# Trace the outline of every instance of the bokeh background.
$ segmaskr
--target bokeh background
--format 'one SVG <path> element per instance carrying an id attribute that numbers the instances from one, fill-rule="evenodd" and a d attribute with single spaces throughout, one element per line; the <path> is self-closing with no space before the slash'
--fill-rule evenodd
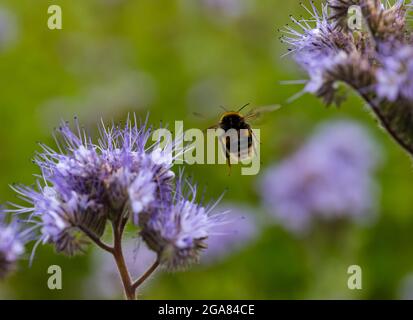
<path id="1" fill-rule="evenodd" d="M 289 14 L 306 14 L 297 1 L 261 0 L 36 0 L 0 0 L 0 202 L 18 201 L 8 185 L 15 182 L 33 184 L 37 170 L 30 160 L 37 149 L 36 141 L 53 144 L 51 132 L 61 119 L 71 120 L 76 114 L 84 125 L 92 130 L 101 117 L 107 122 L 124 120 L 128 112 L 143 116 L 149 111 L 151 123 L 185 121 L 186 128 L 195 127 L 203 129 L 215 123 L 221 111 L 219 105 L 235 108 L 249 102 L 254 106 L 282 103 L 281 110 L 268 115 L 260 126 L 262 170 L 258 176 L 241 176 L 237 167 L 229 177 L 226 165 L 196 165 L 185 168 L 200 184 L 208 187 L 208 196 L 215 198 L 228 188 L 223 205 L 236 208 L 255 220 L 257 227 L 218 258 L 208 259 L 184 273 L 159 273 L 140 290 L 140 299 L 297 299 L 341 298 L 345 299 L 400 298 L 412 296 L 413 286 L 410 275 L 413 271 L 413 169 L 409 157 L 381 130 L 357 96 L 350 92 L 347 101 L 339 108 L 327 108 L 316 98 L 306 94 L 290 103 L 286 101 L 302 89 L 302 85 L 284 85 L 280 82 L 306 78 L 289 57 L 280 57 L 288 50 L 279 40 L 278 28 L 289 22 Z M 332 221 L 315 226 L 305 234 L 290 231 L 275 219 L 263 204 L 260 183 L 266 167 L 271 167 L 295 153 L 313 133 L 319 124 L 339 119 L 356 122 L 366 130 L 381 150 L 380 165 L 373 173 L 378 189 L 374 197 L 375 219 L 362 224 L 351 221 Z M 0 297 L 7 299 L 49 299 L 122 298 L 111 262 L 92 249 L 86 255 L 69 258 L 55 254 L 52 246 L 40 246 L 33 264 L 28 267 L 28 256 L 20 263 L 18 271 L 9 279 L 0 283 Z M 47 267 L 53 264 L 61 265 L 63 272 L 63 291 L 52 291 L 47 288 Z M 52 4 L 61 5 L 63 12 L 63 30 L 50 31 L 47 27 L 47 7 Z M 361 265 L 363 272 L 363 290 L 349 290 L 347 286 L 347 267 L 354 264 Z M 194 113 L 202 114 L 205 119 L 194 117 Z"/>

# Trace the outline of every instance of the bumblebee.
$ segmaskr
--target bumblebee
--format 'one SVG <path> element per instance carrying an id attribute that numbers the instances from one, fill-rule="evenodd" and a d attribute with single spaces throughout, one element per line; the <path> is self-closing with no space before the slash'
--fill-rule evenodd
<path id="1" fill-rule="evenodd" d="M 250 158 L 254 155 L 256 138 L 249 122 L 253 121 L 260 117 L 263 113 L 270 112 L 277 110 L 279 107 L 278 105 L 261 107 L 253 109 L 244 115 L 240 112 L 250 104 L 245 104 L 236 111 L 230 111 L 222 107 L 224 111 L 220 118 L 219 123 L 207 129 L 222 129 L 225 133 L 220 140 L 225 153 L 226 162 L 229 168 L 229 175 L 231 172 L 231 160 L 240 161 Z"/>

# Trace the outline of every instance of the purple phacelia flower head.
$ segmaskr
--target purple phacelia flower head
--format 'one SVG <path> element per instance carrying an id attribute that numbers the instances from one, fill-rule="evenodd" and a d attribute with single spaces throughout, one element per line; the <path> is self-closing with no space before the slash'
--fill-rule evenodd
<path id="1" fill-rule="evenodd" d="M 322 4 L 321 12 L 311 0 L 309 7 L 302 5 L 307 12 L 311 15 L 311 19 L 296 19 L 290 16 L 296 27 L 285 26 L 284 31 L 285 35 L 281 36 L 282 41 L 290 45 L 289 50 L 298 64 L 306 71 L 310 78 L 304 90 L 324 99 L 326 104 L 341 103 L 343 96 L 338 89 L 341 82 L 355 89 L 369 102 L 375 104 L 374 100 L 377 96 L 391 102 L 412 100 L 412 69 L 411 65 L 412 55 L 412 39 L 411 32 L 406 25 L 406 21 L 412 6 L 401 0 L 397 0 L 392 4 L 374 0 L 328 0 Z M 349 15 L 351 6 L 357 6 L 359 10 L 354 17 Z M 349 24 L 352 18 L 358 20 L 357 29 Z M 380 118 L 387 122 L 386 116 L 380 112 Z"/>
<path id="2" fill-rule="evenodd" d="M 111 207 L 116 211 L 126 205 L 130 210 L 135 224 L 138 224 L 138 218 L 140 213 L 148 210 L 151 205 L 158 199 L 166 199 L 170 197 L 172 186 L 172 182 L 175 176 L 172 170 L 174 156 L 172 156 L 174 150 L 173 143 L 169 142 L 167 146 L 162 149 L 157 141 L 148 147 L 148 141 L 153 129 L 144 126 L 138 127 L 135 119 L 135 126 L 128 122 L 124 128 L 101 129 L 102 135 L 100 144 L 100 148 L 103 155 L 105 168 L 104 177 L 104 182 Z"/>
<path id="3" fill-rule="evenodd" d="M 13 188 L 31 205 L 27 207 L 17 207 L 17 213 L 31 213 L 31 218 L 35 219 L 41 230 L 40 241 L 54 243 L 57 250 L 71 255 L 82 250 L 87 242 L 85 235 L 94 238 L 99 238 L 103 235 L 107 221 L 132 217 L 137 225 L 141 212 L 152 212 L 151 206 L 158 206 L 161 202 L 171 198 L 173 174 L 172 168 L 171 147 L 160 148 L 158 141 L 148 146 L 148 141 L 152 131 L 145 123 L 138 126 L 137 120 L 133 121 L 127 119 L 125 126 L 100 127 L 101 136 L 98 143 L 94 143 L 89 135 L 76 123 L 75 131 L 71 129 L 67 123 L 63 123 L 57 131 L 58 151 L 41 144 L 43 151 L 36 156 L 35 163 L 41 168 L 42 176 L 36 187 L 17 186 Z"/>
<path id="4" fill-rule="evenodd" d="M 154 173 L 150 171 L 143 172 L 142 170 L 130 185 L 128 189 L 128 192 L 132 210 L 133 212 L 138 214 L 147 210 L 150 205 L 155 199 L 157 185 L 155 181 Z M 135 223 L 138 223 L 138 219 L 134 218 Z"/>
<path id="5" fill-rule="evenodd" d="M 351 122 L 336 122 L 322 126 L 308 142 L 292 156 L 281 163 L 268 169 L 261 182 L 261 187 L 264 203 L 267 208 L 277 219 L 283 225 L 288 229 L 298 232 L 308 229 L 314 219 L 323 219 L 327 220 L 346 217 L 358 220 L 366 219 L 372 212 L 375 206 L 374 197 L 376 186 L 371 176 L 373 169 L 377 166 L 378 156 L 378 151 L 376 146 L 364 129 Z"/>
<path id="6" fill-rule="evenodd" d="M 97 237 L 101 237 L 104 231 L 107 217 L 103 208 L 102 204 L 98 204 L 89 198 L 87 194 L 80 194 L 72 190 L 70 194 L 64 194 L 60 193 L 53 187 L 43 187 L 39 185 L 37 190 L 23 186 L 15 186 L 14 188 L 25 200 L 34 206 L 20 209 L 20 213 L 31 212 L 31 217 L 39 227 L 41 235 L 39 239 L 42 243 L 53 243 L 57 251 L 72 255 L 83 250 L 88 241 L 83 232 L 91 233 Z"/>
<path id="7" fill-rule="evenodd" d="M 327 10 L 327 6 L 323 6 L 321 13 L 319 11 L 311 1 L 311 10 L 304 6 L 304 7 L 311 15 L 313 19 L 311 25 L 308 22 L 308 20 L 300 20 L 296 19 L 292 16 L 290 16 L 291 20 L 298 26 L 300 30 L 298 30 L 288 25 L 282 30 L 284 34 L 280 39 L 291 46 L 289 51 L 293 54 L 296 60 L 306 71 L 310 71 L 316 67 L 320 67 L 330 58 L 334 57 L 340 52 L 340 48 L 337 44 L 338 40 L 346 44 L 346 39 L 340 39 L 344 36 L 335 29 L 328 19 Z"/>
<path id="8" fill-rule="evenodd" d="M 411 27 L 408 22 L 413 8 L 412 1 L 397 0 L 393 1 L 367 0 L 324 0 L 320 11 L 312 0 L 309 7 L 303 6 L 311 18 L 291 19 L 296 27 L 287 26 L 284 30 L 285 34 L 281 39 L 290 45 L 289 51 L 297 62 L 306 72 L 310 78 L 303 91 L 293 97 L 299 97 L 302 93 L 309 92 L 321 98 L 328 105 L 341 103 L 345 97 L 341 84 L 356 91 L 367 102 L 370 109 L 377 117 L 381 125 L 408 154 L 413 154 L 411 105 L 413 100 L 412 80 L 412 57 L 413 35 Z"/>
<path id="9" fill-rule="evenodd" d="M 350 74 L 352 78 L 351 81 L 358 85 L 364 86 L 370 78 L 366 76 L 366 70 L 368 67 L 367 52 L 361 52 L 357 51 L 357 45 L 354 41 L 352 34 L 343 32 L 329 17 L 329 9 L 327 5 L 323 3 L 321 12 L 311 0 L 309 8 L 303 4 L 302 5 L 310 15 L 312 19 L 297 19 L 292 16 L 290 17 L 297 28 L 288 25 L 282 30 L 284 34 L 281 38 L 282 42 L 286 43 L 290 46 L 289 52 L 294 58 L 297 63 L 306 71 L 310 78 L 303 91 L 311 93 L 323 98 L 327 104 L 336 103 L 340 103 L 342 98 L 338 95 L 337 84 L 340 81 L 346 81 Z"/>
<path id="10" fill-rule="evenodd" d="M 197 192 L 197 187 L 188 181 L 184 181 L 182 175 L 177 179 L 173 197 L 168 201 L 164 202 L 149 214 L 143 215 L 140 221 L 141 229 L 141 236 L 149 248 L 157 253 L 159 261 L 163 266 L 172 271 L 184 269 L 191 264 L 198 262 L 201 253 L 206 247 L 206 241 L 209 235 L 211 228 L 223 222 L 223 214 L 212 214 L 217 202 L 210 206 L 204 206 L 196 202 Z"/>
<path id="11" fill-rule="evenodd" d="M 0 221 L 0 280 L 6 276 L 15 269 L 17 261 L 21 256 L 24 252 L 24 238 L 19 226 L 16 222 L 13 222 L 8 225 Z"/>

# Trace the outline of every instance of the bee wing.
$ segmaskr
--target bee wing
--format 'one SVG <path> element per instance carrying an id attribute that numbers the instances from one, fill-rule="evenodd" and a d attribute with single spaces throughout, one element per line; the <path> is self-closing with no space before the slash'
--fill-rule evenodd
<path id="1" fill-rule="evenodd" d="M 199 121 L 201 118 L 201 120 L 205 120 L 209 119 L 203 114 L 198 112 L 192 112 L 191 115 L 191 120 L 194 121 L 195 119 Z M 203 129 L 202 131 L 205 133 L 210 129 L 217 129 L 219 128 L 219 124 L 215 124 Z"/>
<path id="2" fill-rule="evenodd" d="M 195 111 L 193 113 L 192 111 L 192 116 L 196 117 L 196 118 L 205 120 L 206 119 L 205 115 Z"/>
<path id="3" fill-rule="evenodd" d="M 265 114 L 271 112 L 273 112 L 281 108 L 281 105 L 267 105 L 269 106 L 264 106 L 255 108 L 245 115 L 244 117 L 246 121 L 254 121 L 259 119 Z"/>

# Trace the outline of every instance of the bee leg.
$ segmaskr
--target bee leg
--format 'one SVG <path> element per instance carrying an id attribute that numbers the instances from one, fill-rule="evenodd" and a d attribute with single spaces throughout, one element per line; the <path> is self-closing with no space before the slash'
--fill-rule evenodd
<path id="1" fill-rule="evenodd" d="M 251 155 L 249 150 L 249 156 L 254 155 L 252 156 L 257 156 L 258 153 L 256 147 L 256 142 L 260 143 L 261 145 L 261 143 L 258 139 L 254 133 L 252 129 L 249 129 L 249 134 L 251 135 L 252 139 L 252 148 L 251 148 L 252 150 Z"/>
<path id="2" fill-rule="evenodd" d="M 257 137 L 252 129 L 249 129 L 249 132 L 253 137 L 256 141 L 258 141 L 259 144 L 262 145 L 262 143 Z"/>
<path id="3" fill-rule="evenodd" d="M 228 176 L 231 176 L 231 170 L 232 166 L 231 168 L 231 162 L 229 157 L 227 157 L 228 172 Z"/>

